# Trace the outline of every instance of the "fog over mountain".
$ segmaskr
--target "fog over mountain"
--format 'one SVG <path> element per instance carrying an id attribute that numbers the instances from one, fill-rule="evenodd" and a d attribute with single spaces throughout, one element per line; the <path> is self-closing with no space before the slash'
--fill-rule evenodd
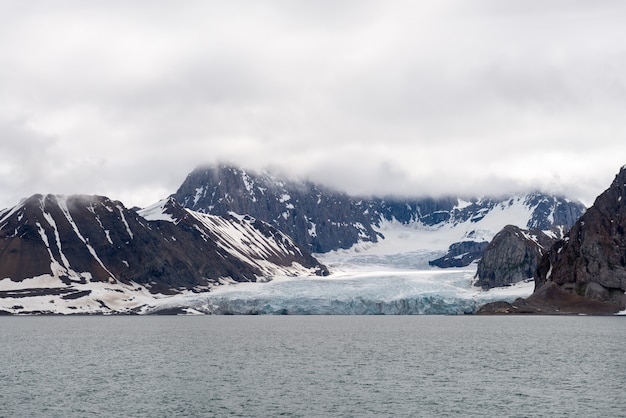
<path id="1" fill-rule="evenodd" d="M 431 2 L 391 1 L 299 2 L 188 1 L 183 4 L 167 1 L 136 2 L 67 0 L 60 2 L 0 2 L 0 23 L 0 208 L 7 208 L 36 193 L 100 194 L 122 201 L 127 206 L 148 206 L 175 190 L 193 166 L 225 160 L 257 171 L 270 166 L 290 175 L 329 185 L 351 194 L 390 194 L 407 196 L 486 195 L 534 190 L 562 194 L 590 205 L 622 164 L 626 150 L 624 117 L 626 76 L 625 3 L 619 2 L 454 0 Z"/>

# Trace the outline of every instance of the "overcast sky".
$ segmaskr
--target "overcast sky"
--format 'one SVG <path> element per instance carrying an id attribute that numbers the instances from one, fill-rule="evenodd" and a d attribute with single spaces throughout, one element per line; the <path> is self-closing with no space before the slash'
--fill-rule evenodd
<path id="1" fill-rule="evenodd" d="M 444 194 L 483 195 L 530 189 L 557 192 L 588 204 L 607 187 L 626 160 L 626 2 L 621 0 L 365 1 L 284 0 L 266 1 L 140 1 L 42 1 L 0 0 L 0 207 L 7 207 L 34 193 L 103 194 L 129 205 L 145 206 L 171 194 L 197 165 L 225 160 L 256 171 L 268 167 L 328 184 L 355 194 L 440 195 Z"/>

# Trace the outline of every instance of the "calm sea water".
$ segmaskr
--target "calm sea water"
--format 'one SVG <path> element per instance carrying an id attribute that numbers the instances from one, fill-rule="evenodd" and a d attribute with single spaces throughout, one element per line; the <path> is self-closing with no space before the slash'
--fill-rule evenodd
<path id="1" fill-rule="evenodd" d="M 207 316 L 195 317 L 0 317 L 0 417 L 174 416 L 412 416 L 611 417 L 626 416 L 626 317 L 348 316 Z"/>

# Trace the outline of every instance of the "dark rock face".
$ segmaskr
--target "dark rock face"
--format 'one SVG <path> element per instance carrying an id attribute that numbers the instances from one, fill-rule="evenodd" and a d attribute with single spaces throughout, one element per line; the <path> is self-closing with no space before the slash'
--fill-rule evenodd
<path id="1" fill-rule="evenodd" d="M 571 229 L 564 239 L 556 243 L 542 259 L 535 277 L 535 290 L 541 289 L 546 283 L 554 283 L 566 291 L 584 297 L 611 303 L 624 304 L 624 295 L 626 285 L 626 166 L 621 169 L 609 188 L 598 197 L 593 204 Z"/>
<path id="2" fill-rule="evenodd" d="M 437 199 L 428 198 L 414 199 L 353 197 L 310 182 L 298 182 L 285 180 L 266 173 L 259 174 L 226 165 L 199 168 L 190 173 L 173 197 L 184 206 L 199 212 L 221 215 L 231 212 L 250 215 L 268 223 L 293 238 L 295 242 L 313 252 L 324 253 L 332 250 L 348 248 L 360 241 L 376 242 L 382 237 L 376 230 L 382 221 L 397 221 L 405 224 L 418 223 L 424 226 L 454 225 L 466 222 L 478 223 L 490 212 L 515 203 L 513 198 L 492 198 L 470 199 L 462 204 L 459 199 L 450 197 Z M 548 229 L 558 225 L 569 228 L 585 209 L 582 204 L 539 193 L 531 193 L 525 197 L 524 205 L 532 211 L 532 216 L 525 227 Z M 473 257 L 465 257 L 459 262 L 458 254 L 450 254 L 446 260 L 436 262 L 445 265 L 450 263 L 467 265 L 480 256 L 475 250 Z M 478 240 L 477 246 L 484 245 Z"/>
<path id="3" fill-rule="evenodd" d="M 486 241 L 481 242 L 469 241 L 462 241 L 451 245 L 447 254 L 439 259 L 429 261 L 429 265 L 442 268 L 459 267 L 465 267 L 475 260 L 480 259 L 488 246 Z"/>
<path id="4" fill-rule="evenodd" d="M 478 265 L 475 285 L 486 289 L 509 285 L 532 278 L 542 256 L 556 240 L 539 230 L 524 230 L 512 225 L 508 225 L 496 235 L 486 248 Z"/>
<path id="5" fill-rule="evenodd" d="M 312 256 L 298 247 L 286 236 L 268 225 L 249 218 L 195 216 L 172 200 L 162 208 L 171 221 L 161 220 L 148 221 L 136 212 L 127 209 L 119 202 L 98 196 L 75 196 L 35 195 L 13 208 L 0 212 L 0 279 L 8 278 L 16 282 L 43 275 L 55 276 L 65 284 L 95 282 L 135 284 L 143 285 L 153 292 L 170 293 L 185 289 L 203 288 L 224 278 L 240 281 L 253 281 L 265 274 L 264 266 L 266 262 L 287 268 L 295 263 L 324 275 L 327 271 Z M 219 234 L 226 230 L 237 230 L 242 237 L 241 241 L 228 240 Z M 253 256 L 255 251 L 262 255 Z"/>
<path id="6" fill-rule="evenodd" d="M 584 208 L 565 199 L 550 199 L 540 194 L 530 195 L 528 205 L 535 208 L 530 221 L 526 227 L 526 229 L 547 231 L 559 226 L 564 226 L 567 231 L 580 217 L 584 212 Z"/>

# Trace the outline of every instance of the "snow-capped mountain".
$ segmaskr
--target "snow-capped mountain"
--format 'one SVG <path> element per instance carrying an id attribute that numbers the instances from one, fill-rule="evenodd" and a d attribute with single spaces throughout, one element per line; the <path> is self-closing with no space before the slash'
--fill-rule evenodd
<path id="1" fill-rule="evenodd" d="M 100 196 L 83 196 L 34 195 L 12 208 L 0 211 L 0 311 L 12 313 L 37 312 L 64 313 L 93 313 L 130 312 L 154 300 L 155 295 L 172 294 L 188 291 L 203 291 L 222 281 L 256 281 L 275 276 L 327 274 L 326 268 L 305 251 L 301 249 L 288 237 L 267 224 L 249 217 L 221 216 L 192 213 L 170 198 L 139 213 L 126 208 L 119 202 Z"/>
<path id="2" fill-rule="evenodd" d="M 416 199 L 354 197 L 307 181 L 294 181 L 275 176 L 267 172 L 259 174 L 228 165 L 219 165 L 199 168 L 190 173 L 173 197 L 184 206 L 198 212 L 220 215 L 229 213 L 248 214 L 269 223 L 293 238 L 295 242 L 317 253 L 349 248 L 367 243 L 375 243 L 385 239 L 385 226 L 392 222 L 412 230 L 438 230 L 437 250 L 443 243 L 443 250 L 456 243 L 447 256 L 432 262 L 439 267 L 465 266 L 480 257 L 487 243 L 508 223 L 522 228 L 550 231 L 560 237 L 584 211 L 584 205 L 564 198 L 536 192 L 505 197 Z"/>
<path id="3" fill-rule="evenodd" d="M 561 198 L 535 193 L 496 198 L 387 199 L 353 197 L 310 182 L 288 181 L 266 173 L 257 175 L 234 167 L 224 166 L 193 171 L 174 196 L 135 212 L 103 196 L 79 196 L 35 195 L 12 208 L 0 211 L 0 313 L 143 313 L 164 312 L 239 313 L 387 313 L 474 313 L 480 304 L 504 298 L 511 301 L 532 291 L 530 283 L 487 291 L 472 286 L 477 266 L 467 266 L 482 255 L 483 248 L 507 224 L 544 230 L 556 238 L 583 212 L 583 205 Z M 440 270 L 431 266 L 456 266 L 450 270 Z M 238 283 L 234 286 L 215 286 L 221 283 Z M 318 252 L 315 259 L 309 252 L 310 248 Z M 188 207 L 177 204 L 176 196 Z"/>

